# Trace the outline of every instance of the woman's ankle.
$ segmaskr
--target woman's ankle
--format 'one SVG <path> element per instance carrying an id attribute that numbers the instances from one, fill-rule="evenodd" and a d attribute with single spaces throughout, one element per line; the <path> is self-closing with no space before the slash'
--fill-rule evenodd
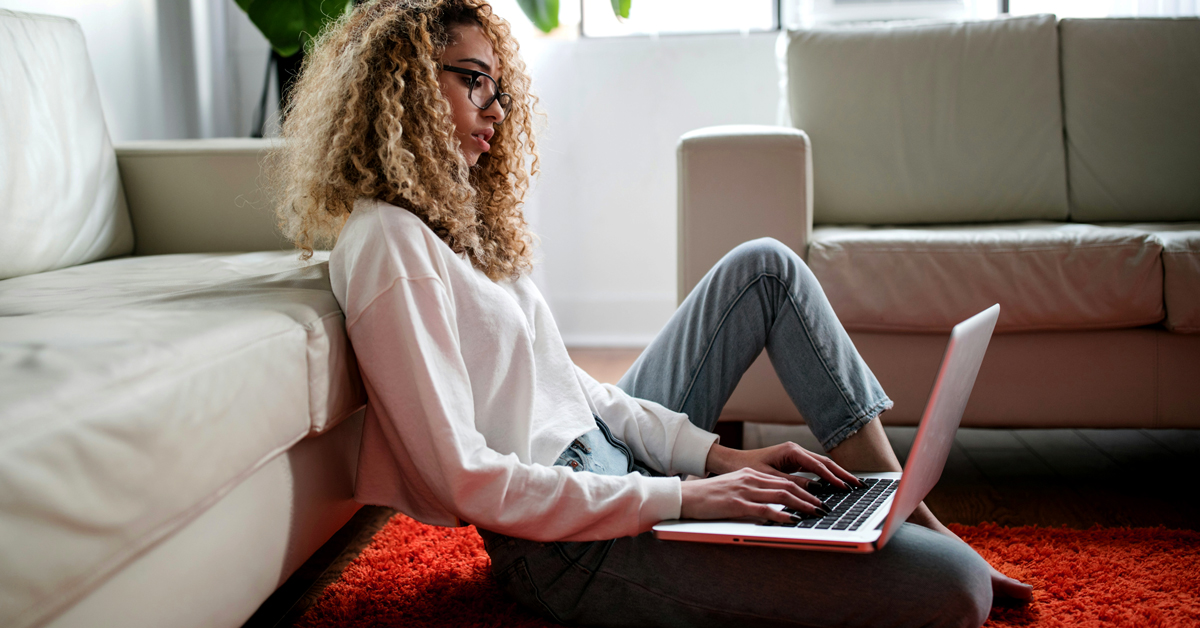
<path id="1" fill-rule="evenodd" d="M 943 524 L 937 518 L 925 504 L 921 502 L 909 517 L 908 522 L 914 523 L 951 537 L 958 540 L 962 540 L 956 534 Z"/>

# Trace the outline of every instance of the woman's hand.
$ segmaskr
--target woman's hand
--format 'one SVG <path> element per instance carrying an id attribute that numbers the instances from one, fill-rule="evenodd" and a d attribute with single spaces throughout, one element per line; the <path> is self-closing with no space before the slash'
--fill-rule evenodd
<path id="1" fill-rule="evenodd" d="M 681 518 L 706 519 L 753 517 L 784 523 L 793 521 L 794 514 L 774 509 L 770 504 L 780 504 L 797 512 L 827 514 L 822 502 L 804 489 L 813 480 L 788 474 L 795 471 L 810 471 L 837 487 L 861 486 L 861 482 L 827 457 L 812 453 L 791 442 L 767 448 L 747 451 L 736 450 L 714 444 L 707 455 L 706 470 L 718 476 L 683 483 Z"/>
<path id="2" fill-rule="evenodd" d="M 819 500 L 801 488 L 792 480 L 748 468 L 743 468 L 730 473 L 709 478 L 682 482 L 681 486 L 682 496 L 681 519 L 721 519 L 745 517 L 753 517 L 783 523 L 794 521 L 794 515 L 774 508 L 769 504 L 780 504 L 795 511 L 812 514 L 818 512 L 827 513 Z"/>
<path id="3" fill-rule="evenodd" d="M 842 488 L 861 487 L 862 483 L 854 475 L 843 469 L 828 457 L 811 452 L 792 442 L 786 442 L 770 447 L 745 451 L 733 449 L 715 444 L 710 448 L 706 462 L 706 470 L 711 473 L 724 474 L 743 468 L 751 468 L 766 474 L 788 479 L 801 487 L 806 487 L 811 480 L 788 474 L 799 471 L 805 471 L 813 473 L 833 486 Z"/>

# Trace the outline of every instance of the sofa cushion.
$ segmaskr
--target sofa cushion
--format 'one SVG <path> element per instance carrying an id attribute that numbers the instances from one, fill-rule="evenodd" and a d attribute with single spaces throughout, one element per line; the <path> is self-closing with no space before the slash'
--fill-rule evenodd
<path id="1" fill-rule="evenodd" d="M 1200 222 L 1185 223 L 1147 223 L 1120 225 L 1121 227 L 1149 233 L 1161 244 L 1164 272 L 1164 298 L 1166 311 L 1165 326 L 1175 332 L 1188 333 L 1200 333 Z"/>
<path id="2" fill-rule="evenodd" d="M 792 123 L 811 137 L 813 161 L 814 219 L 817 224 L 895 224 L 1066 219 L 1068 209 L 1059 81 L 1057 28 L 1054 16 L 1042 16 L 944 24 L 912 23 L 815 29 L 791 32 L 787 52 L 788 90 Z"/>
<path id="3" fill-rule="evenodd" d="M 288 448 L 309 432 L 305 330 L 281 312 L 209 307 L 166 309 L 130 307 L 4 317 L 0 329 L 0 476 L 0 538 L 8 540 L 0 545 L 0 626 L 27 626 L 73 599 L 205 509 L 261 465 Z"/>
<path id="4" fill-rule="evenodd" d="M 71 266 L 133 251 L 133 235 L 118 175 L 116 158 L 105 123 L 81 28 L 73 20 L 0 11 L 0 155 L 0 253 L 0 279 Z"/>
<path id="5" fill-rule="evenodd" d="M 1063 100 L 1072 219 L 1080 221 L 1123 221 L 1200 220 L 1200 80 L 1200 19 L 1136 19 L 1066 19 L 1061 22 Z"/>
<path id="6" fill-rule="evenodd" d="M 263 252 L 242 254 L 189 254 L 122 258 L 0 281 L 0 316 L 32 315 L 81 311 L 98 312 L 141 310 L 192 312 L 209 310 L 282 313 L 304 329 L 307 408 L 312 432 L 322 432 L 363 406 L 366 396 L 358 376 L 357 365 L 344 330 L 344 317 L 331 291 L 325 253 L 319 253 L 310 264 L 298 260 L 296 252 Z"/>
<path id="7" fill-rule="evenodd" d="M 820 227 L 814 230 L 807 259 L 846 329 L 865 331 L 946 332 L 963 319 L 997 302 L 1002 306 L 997 332 L 1121 328 L 1157 323 L 1163 318 L 1162 246 L 1154 236 L 1135 230 L 1060 223 L 1019 223 L 980 226 L 940 226 L 924 228 Z"/>

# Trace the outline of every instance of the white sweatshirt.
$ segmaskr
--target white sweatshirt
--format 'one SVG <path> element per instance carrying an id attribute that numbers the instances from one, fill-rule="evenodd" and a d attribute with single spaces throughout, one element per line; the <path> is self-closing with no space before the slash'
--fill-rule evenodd
<path id="1" fill-rule="evenodd" d="M 653 402 L 632 398 L 613 385 L 600 384 L 571 362 L 546 303 L 529 277 L 495 283 L 456 253 L 411 212 L 380 201 L 360 200 L 343 228 L 329 261 L 332 289 L 346 316 L 346 326 L 369 395 L 357 478 L 356 497 L 360 502 L 390 506 L 428 524 L 456 525 L 456 517 L 496 532 L 539 541 L 605 539 L 642 533 L 660 520 L 678 518 L 682 501 L 678 477 L 604 476 L 551 465 L 572 440 L 596 427 L 592 415 L 597 413 L 646 465 L 668 475 L 704 475 L 707 453 L 717 437 L 691 424 L 686 417 Z"/>

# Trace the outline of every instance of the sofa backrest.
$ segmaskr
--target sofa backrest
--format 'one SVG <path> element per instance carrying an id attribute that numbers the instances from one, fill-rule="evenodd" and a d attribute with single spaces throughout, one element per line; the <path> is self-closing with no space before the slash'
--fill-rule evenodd
<path id="1" fill-rule="evenodd" d="M 133 251 L 133 235 L 118 173 L 114 149 L 109 138 L 81 28 L 71 19 L 0 11 L 0 226 L 0 279 L 71 266 Z"/>
<path id="2" fill-rule="evenodd" d="M 790 33 L 787 51 L 788 90 L 792 124 L 810 135 L 812 146 L 815 223 L 874 224 L 999 221 L 1067 218 L 1068 210 L 1058 59 L 1058 33 L 1054 16 L 1041 16 L 955 23 L 911 23 L 814 29 Z"/>
<path id="3" fill-rule="evenodd" d="M 1200 220 L 1200 19 L 1136 19 L 1063 19 L 1060 25 L 1063 97 L 1071 218 L 1080 221 Z"/>

